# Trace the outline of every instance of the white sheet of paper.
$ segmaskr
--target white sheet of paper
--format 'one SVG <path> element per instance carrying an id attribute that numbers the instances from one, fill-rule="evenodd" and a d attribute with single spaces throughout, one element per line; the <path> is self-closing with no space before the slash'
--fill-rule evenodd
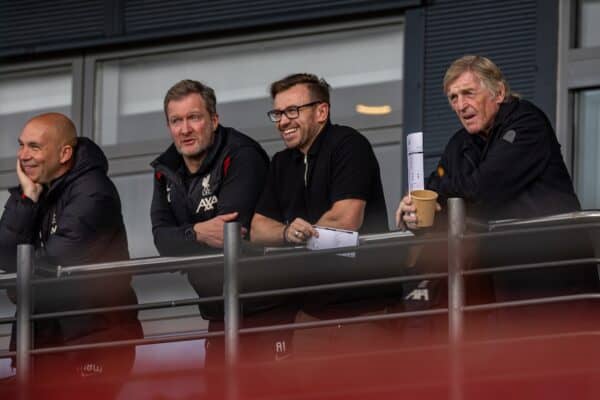
<path id="1" fill-rule="evenodd" d="M 409 192 L 413 190 L 424 189 L 424 173 L 423 150 L 423 132 L 416 132 L 407 135 L 407 151 L 408 185 Z"/>
<path id="2" fill-rule="evenodd" d="M 306 247 L 312 250 L 319 250 L 335 248 L 352 247 L 358 246 L 358 232 L 315 226 L 315 228 L 319 233 L 319 238 L 313 237 L 309 238 Z"/>

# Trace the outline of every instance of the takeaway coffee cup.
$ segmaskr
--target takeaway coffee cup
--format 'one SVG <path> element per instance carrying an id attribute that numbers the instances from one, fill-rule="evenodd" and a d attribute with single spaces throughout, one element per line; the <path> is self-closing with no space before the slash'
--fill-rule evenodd
<path id="1" fill-rule="evenodd" d="M 414 190 L 409 193 L 416 208 L 417 220 L 417 227 L 429 227 L 433 225 L 434 221 L 436 206 L 436 202 L 438 195 L 436 192 L 429 190 Z"/>

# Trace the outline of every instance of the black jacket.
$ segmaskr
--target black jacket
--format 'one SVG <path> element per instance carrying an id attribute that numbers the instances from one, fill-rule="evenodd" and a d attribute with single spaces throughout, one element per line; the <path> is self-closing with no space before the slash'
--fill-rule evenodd
<path id="1" fill-rule="evenodd" d="M 101 149 L 88 138 L 79 138 L 76 148 L 74 165 L 67 173 L 54 181 L 45 189 L 37 203 L 23 196 L 20 187 L 12 188 L 0 224 L 0 255 L 4 270 L 16 271 L 16 245 L 23 243 L 34 244 L 36 272 L 41 271 L 41 267 L 68 266 L 128 259 L 128 244 L 122 217 L 120 200 L 117 190 L 107 175 L 108 163 Z M 136 304 L 136 296 L 130 286 L 130 276 L 120 276 L 109 278 L 60 282 L 55 284 L 35 286 L 35 313 L 40 313 L 129 304 Z M 51 320 L 42 320 L 35 323 L 36 345 L 47 343 L 62 343 L 104 330 L 110 329 L 114 324 L 127 321 L 132 323 L 132 337 L 140 333 L 135 311 L 126 313 L 99 314 Z"/>
<path id="2" fill-rule="evenodd" d="M 442 205 L 450 196 L 463 197 L 467 202 L 467 209 L 470 216 L 487 221 L 492 220 L 515 218 L 528 218 L 579 210 L 580 204 L 574 192 L 572 183 L 560 152 L 560 147 L 550 123 L 542 111 L 528 101 L 513 98 L 508 102 L 501 105 L 487 140 L 478 135 L 469 134 L 464 128 L 458 131 L 450 140 L 442 156 L 437 169 L 430 175 L 427 187 L 439 193 Z"/>
<path id="3" fill-rule="evenodd" d="M 484 222 L 503 219 L 523 219 L 580 210 L 580 204 L 574 192 L 572 182 L 564 163 L 554 131 L 544 113 L 529 101 L 513 98 L 501 105 L 488 137 L 470 134 L 464 129 L 459 130 L 450 140 L 436 170 L 430 175 L 427 187 L 438 192 L 445 212 L 444 204 L 449 197 L 463 197 L 466 201 L 467 215 Z M 564 232 L 554 232 L 498 238 L 472 243 L 472 268 L 478 268 L 566 259 L 592 257 L 593 253 L 587 232 L 579 230 L 568 234 L 569 239 L 565 240 Z M 495 300 L 509 300 L 587 292 L 598 290 L 598 274 L 595 265 L 580 265 L 569 267 L 498 273 L 491 275 Z M 425 252 L 420 262 L 425 266 L 438 264 L 441 268 L 446 269 L 445 248 L 438 251 Z M 478 289 L 485 288 L 485 278 L 475 279 Z M 441 222 L 445 221 L 444 215 L 440 215 Z M 437 228 L 446 229 L 442 223 Z"/>
<path id="4" fill-rule="evenodd" d="M 178 256 L 216 252 L 222 252 L 222 249 L 215 249 L 196 241 L 192 228 L 195 223 L 206 221 L 219 215 L 238 211 L 240 224 L 249 230 L 255 206 L 263 186 L 268 167 L 268 156 L 257 142 L 232 128 L 219 126 L 215 134 L 214 142 L 200 168 L 195 174 L 189 174 L 182 158 L 173 144 L 151 164 L 155 170 L 154 190 L 151 208 L 151 216 L 154 241 L 161 256 Z M 202 270 L 190 270 L 187 275 L 190 282 L 200 296 L 218 296 L 222 294 L 222 285 L 214 285 L 214 281 L 209 282 Z M 199 308 L 203 317 L 210 320 L 219 320 L 223 318 L 223 308 L 220 304 L 204 304 Z M 242 304 L 244 314 L 251 313 L 273 307 L 276 303 L 260 301 L 247 301 Z"/>
<path id="5" fill-rule="evenodd" d="M 173 144 L 151 164 L 155 171 L 154 189 L 151 210 L 152 227 L 155 244 L 161 256 L 178 256 L 211 252 L 216 250 L 196 241 L 191 229 L 195 223 L 206 221 L 219 215 L 237 211 L 240 224 L 248 229 L 258 197 L 263 187 L 268 165 L 268 156 L 257 142 L 232 128 L 219 126 L 215 134 L 214 142 L 200 168 L 195 174 L 189 174 L 181 156 Z"/>

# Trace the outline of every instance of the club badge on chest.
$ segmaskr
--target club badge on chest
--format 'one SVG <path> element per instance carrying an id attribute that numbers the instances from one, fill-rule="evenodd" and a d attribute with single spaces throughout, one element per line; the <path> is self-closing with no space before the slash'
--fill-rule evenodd
<path id="1" fill-rule="evenodd" d="M 202 187 L 202 197 L 200 201 L 196 210 L 196 213 L 200 213 L 202 211 L 206 212 L 207 211 L 213 210 L 218 200 L 217 196 L 213 195 L 212 189 L 210 185 L 210 179 L 211 175 L 207 174 L 204 178 L 203 176 L 201 183 Z"/>

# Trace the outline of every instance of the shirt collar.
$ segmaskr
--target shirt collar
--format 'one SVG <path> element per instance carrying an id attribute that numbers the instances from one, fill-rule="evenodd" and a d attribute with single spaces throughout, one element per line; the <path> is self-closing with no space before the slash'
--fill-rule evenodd
<path id="1" fill-rule="evenodd" d="M 316 137 L 308 151 L 307 154 L 308 157 L 311 158 L 315 157 L 319 152 L 325 139 L 324 138 L 330 129 L 332 124 L 331 124 L 330 120 L 328 120 Z M 304 154 L 298 149 L 294 149 L 294 157 L 298 159 L 304 159 Z"/>

